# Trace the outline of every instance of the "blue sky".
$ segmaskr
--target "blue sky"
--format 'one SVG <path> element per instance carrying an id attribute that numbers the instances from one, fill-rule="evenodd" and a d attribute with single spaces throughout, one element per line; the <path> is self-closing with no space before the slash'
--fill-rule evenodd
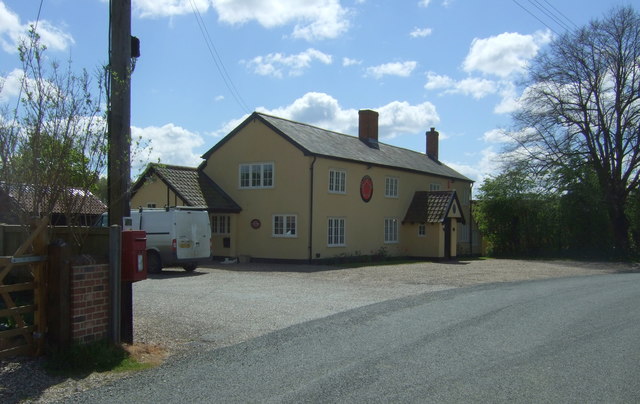
<path id="1" fill-rule="evenodd" d="M 141 39 L 141 54 L 132 77 L 132 133 L 152 145 L 139 161 L 134 161 L 133 174 L 137 174 L 145 161 L 160 161 L 167 164 L 196 166 L 204 153 L 254 110 L 357 136 L 357 110 L 367 108 L 379 111 L 380 141 L 424 153 L 426 131 L 435 126 L 440 133 L 440 160 L 479 183 L 498 168 L 496 157 L 504 144 L 500 129 L 511 126 L 510 113 L 517 110 L 526 64 L 557 35 L 601 16 L 614 6 L 634 3 L 627 0 L 319 0 L 133 0 L 132 34 Z M 75 71 L 84 68 L 91 72 L 108 61 L 108 2 L 104 0 L 42 0 L 22 0 L 0 0 L 0 76 L 5 82 L 0 101 L 15 103 L 16 79 L 21 71 L 15 44 L 41 12 L 37 28 L 48 48 L 48 56 L 63 62 L 71 58 Z"/>

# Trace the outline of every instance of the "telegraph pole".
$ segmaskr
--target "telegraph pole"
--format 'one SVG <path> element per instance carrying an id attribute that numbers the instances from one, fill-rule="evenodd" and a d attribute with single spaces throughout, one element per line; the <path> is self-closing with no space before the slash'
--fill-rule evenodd
<path id="1" fill-rule="evenodd" d="M 109 224 L 123 226 L 123 217 L 130 216 L 130 145 L 131 141 L 130 124 L 131 96 L 130 92 L 131 60 L 131 0 L 110 0 L 109 52 L 109 80 L 110 90 L 109 99 L 108 134 L 109 145 L 108 158 L 108 191 Z M 115 287 L 121 286 L 121 340 L 128 343 L 133 343 L 132 286 L 131 282 L 123 282 Z"/>

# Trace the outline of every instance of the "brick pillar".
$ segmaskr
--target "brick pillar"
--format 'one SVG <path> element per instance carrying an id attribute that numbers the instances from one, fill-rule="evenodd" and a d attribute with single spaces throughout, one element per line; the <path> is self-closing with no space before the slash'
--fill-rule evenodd
<path id="1" fill-rule="evenodd" d="M 73 341 L 84 343 L 106 339 L 108 329 L 110 308 L 109 291 L 109 270 L 107 264 L 94 264 L 72 267 L 71 280 L 71 337 Z"/>

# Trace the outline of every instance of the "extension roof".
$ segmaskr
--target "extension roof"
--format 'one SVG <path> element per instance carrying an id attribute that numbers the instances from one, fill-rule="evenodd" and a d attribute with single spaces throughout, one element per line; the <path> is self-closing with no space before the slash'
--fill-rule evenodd
<path id="1" fill-rule="evenodd" d="M 405 216 L 403 223 L 442 223 L 448 216 L 452 208 L 456 209 L 460 214 L 462 223 L 465 223 L 464 215 L 462 211 L 455 191 L 417 191 L 414 196 Z"/>
<path id="2" fill-rule="evenodd" d="M 30 184 L 14 184 L 8 185 L 4 183 L 0 183 L 0 192 L 4 192 L 15 206 L 23 211 L 38 214 L 43 210 L 50 209 L 52 213 L 66 214 L 70 208 L 74 214 L 99 215 L 107 210 L 107 206 L 96 196 L 89 191 L 76 188 L 56 189 L 52 187 L 44 186 L 36 187 Z M 55 203 L 51 206 L 47 206 L 51 200 L 51 194 L 56 192 L 63 193 L 63 195 L 56 195 Z M 36 208 L 36 212 L 32 211 Z"/>
<path id="3" fill-rule="evenodd" d="M 202 206 L 206 207 L 211 211 L 223 213 L 236 213 L 241 211 L 240 206 L 229 196 L 212 180 L 204 173 L 196 168 L 180 166 L 150 163 L 132 187 L 132 196 L 145 183 L 145 179 L 151 177 L 154 173 L 158 177 L 178 196 L 185 201 L 187 206 Z"/>
<path id="4" fill-rule="evenodd" d="M 260 121 L 301 150 L 305 155 L 318 156 L 367 164 L 422 173 L 470 182 L 473 181 L 442 163 L 429 157 L 425 154 L 407 149 L 380 143 L 377 148 L 371 147 L 355 136 L 347 135 L 331 131 L 306 124 L 292 121 L 258 112 L 254 112 L 235 129 L 202 156 L 205 160 L 245 126 L 256 119 Z"/>

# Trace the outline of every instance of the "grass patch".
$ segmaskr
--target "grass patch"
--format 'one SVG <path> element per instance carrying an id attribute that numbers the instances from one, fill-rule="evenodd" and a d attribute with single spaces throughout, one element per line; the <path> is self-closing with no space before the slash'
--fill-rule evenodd
<path id="1" fill-rule="evenodd" d="M 122 345 L 116 345 L 103 341 L 86 344 L 75 344 L 68 348 L 50 351 L 45 362 L 45 368 L 50 374 L 65 376 L 78 376 L 85 375 L 95 372 L 126 372 L 144 370 L 160 364 L 166 355 L 163 349 L 157 348 L 153 349 Z"/>

